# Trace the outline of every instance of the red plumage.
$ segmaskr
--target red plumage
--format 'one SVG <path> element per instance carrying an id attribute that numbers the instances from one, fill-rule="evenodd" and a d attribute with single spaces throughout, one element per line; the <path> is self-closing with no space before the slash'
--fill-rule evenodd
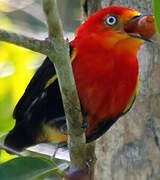
<path id="1" fill-rule="evenodd" d="M 86 133 L 87 142 L 95 140 L 108 130 L 119 117 L 127 112 L 131 107 L 137 94 L 138 84 L 138 68 L 137 53 L 144 39 L 148 40 L 155 32 L 153 20 L 152 16 L 143 15 L 135 10 L 123 7 L 112 6 L 101 10 L 89 17 L 78 29 L 74 40 L 70 42 L 71 48 L 71 58 L 74 75 L 82 109 L 84 120 L 88 122 L 88 126 Z M 29 84 L 24 94 L 18 103 L 14 111 L 14 116 L 16 119 L 16 124 L 13 130 L 8 135 L 5 141 L 5 144 L 10 147 L 19 151 L 28 146 L 42 142 L 46 142 L 50 141 L 57 142 L 67 142 L 67 136 L 63 131 L 66 126 L 66 122 L 60 93 L 57 79 L 56 78 L 53 64 L 47 58 L 35 75 Z"/>
<path id="2" fill-rule="evenodd" d="M 94 130 L 98 129 L 100 123 L 107 124 L 107 121 L 118 118 L 123 112 L 134 92 L 135 91 L 138 79 L 138 71 L 137 52 L 140 47 L 142 40 L 133 38 L 122 34 L 118 37 L 116 32 L 113 29 L 113 27 L 109 27 L 106 25 L 104 25 L 104 20 L 107 15 L 111 13 L 115 15 L 120 16 L 127 11 L 135 13 L 135 11 L 130 9 L 124 8 L 115 7 L 111 7 L 102 10 L 97 13 L 92 15 L 78 30 L 75 39 L 70 44 L 75 48 L 76 56 L 72 64 L 73 70 L 80 99 L 83 109 L 87 115 L 87 120 L 89 123 L 89 127 L 86 133 L 90 135 Z"/>

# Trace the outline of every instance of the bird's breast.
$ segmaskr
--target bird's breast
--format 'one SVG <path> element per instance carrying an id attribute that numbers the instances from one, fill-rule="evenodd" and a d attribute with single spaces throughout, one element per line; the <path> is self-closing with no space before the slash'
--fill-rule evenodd
<path id="1" fill-rule="evenodd" d="M 138 76 L 138 64 L 136 56 L 125 54 L 121 56 L 113 52 L 108 52 L 99 50 L 99 52 L 96 50 L 91 52 L 87 51 L 86 53 L 82 52 L 78 53 L 75 59 L 72 64 L 77 88 L 81 103 L 84 113 L 89 116 L 87 118 L 89 122 L 90 130 L 94 127 L 99 123 L 105 119 L 106 121 L 111 118 L 117 117 L 124 110 L 128 103 L 136 87 Z"/>

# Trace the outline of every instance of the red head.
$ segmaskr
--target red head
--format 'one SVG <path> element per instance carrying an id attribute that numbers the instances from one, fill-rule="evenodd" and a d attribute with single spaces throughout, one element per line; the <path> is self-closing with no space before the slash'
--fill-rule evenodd
<path id="1" fill-rule="evenodd" d="M 141 13 L 133 9 L 117 6 L 111 6 L 106 8 L 102 9 L 96 13 L 92 14 L 78 29 L 76 35 L 75 42 L 76 44 L 76 41 L 80 42 L 80 39 L 83 40 L 86 38 L 87 41 L 88 37 L 90 39 L 94 38 L 101 41 L 103 45 L 110 49 L 120 42 L 125 41 L 126 47 L 131 46 L 132 51 L 133 49 L 133 45 L 136 53 L 144 39 L 148 39 L 153 35 L 155 34 L 155 30 L 154 25 L 153 18 L 150 14 L 149 16 L 141 14 Z M 125 49 L 124 45 L 123 46 Z"/>

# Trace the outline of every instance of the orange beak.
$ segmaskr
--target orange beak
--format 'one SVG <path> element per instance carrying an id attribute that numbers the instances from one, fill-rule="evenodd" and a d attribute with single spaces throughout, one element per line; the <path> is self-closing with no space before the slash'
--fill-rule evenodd
<path id="1" fill-rule="evenodd" d="M 156 33 L 154 21 L 154 17 L 152 15 L 148 15 L 140 14 L 142 15 L 136 16 L 134 17 L 125 24 L 124 29 L 127 34 L 133 37 L 142 39 L 144 40 L 151 41 L 151 39 Z"/>

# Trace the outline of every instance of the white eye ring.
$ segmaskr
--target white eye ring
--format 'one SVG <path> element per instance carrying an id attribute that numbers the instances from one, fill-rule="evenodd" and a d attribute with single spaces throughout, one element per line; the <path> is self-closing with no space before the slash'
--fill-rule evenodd
<path id="1" fill-rule="evenodd" d="M 111 26 L 115 25 L 118 21 L 116 17 L 112 15 L 110 16 L 108 16 L 105 21 L 106 21 L 107 24 Z"/>

